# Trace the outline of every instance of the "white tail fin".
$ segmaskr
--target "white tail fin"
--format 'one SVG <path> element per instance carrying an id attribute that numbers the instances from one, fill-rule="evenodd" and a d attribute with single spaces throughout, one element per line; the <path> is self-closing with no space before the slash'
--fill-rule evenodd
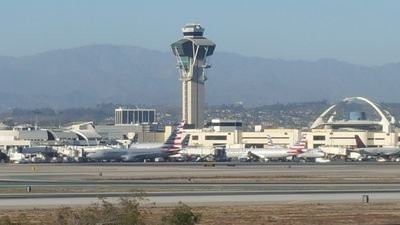
<path id="1" fill-rule="evenodd" d="M 267 135 L 267 146 L 273 146 L 273 142 L 271 136 L 269 135 Z"/>

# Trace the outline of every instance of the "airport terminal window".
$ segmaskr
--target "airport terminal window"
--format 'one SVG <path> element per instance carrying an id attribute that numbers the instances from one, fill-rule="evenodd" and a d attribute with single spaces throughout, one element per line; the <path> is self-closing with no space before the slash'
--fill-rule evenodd
<path id="1" fill-rule="evenodd" d="M 149 118 L 148 111 L 143 111 L 143 122 L 146 123 L 147 122 L 148 123 L 149 122 Z"/>
<path id="2" fill-rule="evenodd" d="M 245 143 L 245 148 L 264 148 L 264 144 L 251 144 L 247 143 L 246 145 Z"/>
<path id="3" fill-rule="evenodd" d="M 314 143 L 313 148 L 318 148 L 322 146 L 324 146 L 324 144 L 315 144 Z"/>
<path id="4" fill-rule="evenodd" d="M 213 146 L 216 147 L 224 147 L 227 145 L 224 143 L 213 143 Z"/>
<path id="5" fill-rule="evenodd" d="M 123 124 L 127 124 L 128 122 L 128 112 L 127 111 L 123 111 L 122 114 L 122 122 Z"/>
<path id="6" fill-rule="evenodd" d="M 325 136 L 319 135 L 315 136 L 313 136 L 313 140 L 321 140 L 321 141 L 325 140 Z"/>
<path id="7" fill-rule="evenodd" d="M 154 111 L 150 111 L 149 114 L 149 123 L 153 123 L 155 120 L 155 112 Z"/>
<path id="8" fill-rule="evenodd" d="M 354 137 L 330 137 L 330 139 L 344 140 L 349 139 L 353 139 L 354 141 Z"/>
<path id="9" fill-rule="evenodd" d="M 192 140 L 198 140 L 200 138 L 196 135 L 194 136 L 192 136 Z"/>
<path id="10" fill-rule="evenodd" d="M 139 121 L 138 119 L 139 123 L 143 123 L 143 113 L 141 110 L 139 113 Z"/>
<path id="11" fill-rule="evenodd" d="M 222 126 L 226 127 L 224 126 L 229 127 L 242 127 L 242 123 L 240 122 L 223 122 L 219 123 L 212 123 L 213 126 Z"/>
<path id="12" fill-rule="evenodd" d="M 134 112 L 134 117 L 135 119 L 134 118 L 135 123 L 139 123 L 139 112 L 137 111 Z"/>
<path id="13" fill-rule="evenodd" d="M 205 140 L 227 140 L 227 136 L 218 136 L 212 135 L 214 136 L 209 135 L 211 136 L 207 136 L 206 135 Z"/>
<path id="14" fill-rule="evenodd" d="M 182 56 L 180 57 L 181 59 L 182 64 L 181 65 L 186 69 L 184 70 L 189 70 L 189 64 L 190 66 L 189 57 L 185 56 Z"/>
<path id="15" fill-rule="evenodd" d="M 131 123 L 134 121 L 134 119 L 133 121 L 134 115 L 133 111 L 128 111 L 128 121 L 126 122 Z"/>

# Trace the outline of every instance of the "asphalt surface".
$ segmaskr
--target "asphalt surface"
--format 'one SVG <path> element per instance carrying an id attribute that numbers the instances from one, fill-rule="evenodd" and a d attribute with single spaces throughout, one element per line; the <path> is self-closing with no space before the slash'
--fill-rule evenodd
<path id="1" fill-rule="evenodd" d="M 357 202 L 363 203 L 363 195 L 369 195 L 370 203 L 387 202 L 396 202 L 400 201 L 400 193 L 397 189 L 396 191 L 368 192 L 339 192 L 335 191 L 319 192 L 320 191 L 306 193 L 294 192 L 283 193 L 285 192 L 262 193 L 258 192 L 250 193 L 237 192 L 233 193 L 201 193 L 197 192 L 187 193 L 154 193 L 139 201 L 144 204 L 171 205 L 181 202 L 193 205 L 201 205 L 205 206 L 219 204 L 223 205 L 238 204 L 244 204 L 248 205 L 255 204 L 283 204 L 313 202 L 332 202 L 336 203 Z M 40 208 L 87 205 L 95 203 L 100 203 L 102 198 L 106 198 L 108 202 L 117 202 L 121 196 L 125 197 L 126 195 L 122 193 L 110 194 L 101 194 L 94 196 L 66 194 L 61 196 L 59 195 L 50 196 L 46 195 L 28 196 L 12 196 L 0 199 L 0 208 Z"/>
<path id="2" fill-rule="evenodd" d="M 345 201 L 361 201 L 363 195 L 368 194 L 373 201 L 400 201 L 400 163 L 347 163 L 342 162 L 325 164 L 293 163 L 157 163 L 107 163 L 59 164 L 28 164 L 22 165 L 6 164 L 0 165 L 0 208 L 55 207 L 62 205 L 83 205 L 99 202 L 98 197 L 105 197 L 115 202 L 119 197 L 130 196 L 135 192 L 129 190 L 139 190 L 144 192 L 148 202 L 154 202 L 158 204 L 173 204 L 179 201 L 203 205 L 218 203 L 223 204 L 236 203 L 234 204 L 271 203 Z M 31 186 L 33 193 L 26 193 L 26 186 Z"/>

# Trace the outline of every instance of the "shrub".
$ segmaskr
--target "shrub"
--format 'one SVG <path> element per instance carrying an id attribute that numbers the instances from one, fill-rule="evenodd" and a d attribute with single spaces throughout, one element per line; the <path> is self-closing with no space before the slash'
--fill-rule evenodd
<path id="1" fill-rule="evenodd" d="M 139 210 L 139 203 L 135 200 L 125 198 L 121 198 L 118 204 L 113 204 L 103 199 L 102 200 L 101 204 L 94 204 L 88 207 L 79 209 L 72 210 L 71 208 L 62 208 L 57 211 L 54 218 L 55 220 L 53 224 L 58 225 L 91 225 L 104 224 L 133 225 L 141 225 L 142 223 L 141 216 Z"/>
<path id="2" fill-rule="evenodd" d="M 196 214 L 192 212 L 192 208 L 187 205 L 180 202 L 179 205 L 172 210 L 171 214 L 162 217 L 162 224 L 165 225 L 193 225 L 199 222 L 200 220 L 200 214 Z"/>
<path id="3" fill-rule="evenodd" d="M 12 225 L 12 223 L 9 217 L 10 216 L 1 216 L 0 219 L 0 225 Z"/>

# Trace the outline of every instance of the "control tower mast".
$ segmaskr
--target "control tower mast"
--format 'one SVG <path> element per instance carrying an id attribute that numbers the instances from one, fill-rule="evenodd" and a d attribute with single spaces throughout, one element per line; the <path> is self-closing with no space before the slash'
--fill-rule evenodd
<path id="1" fill-rule="evenodd" d="M 212 66 L 207 61 L 207 57 L 212 55 L 216 45 L 212 42 L 203 36 L 204 30 L 199 24 L 188 24 L 182 29 L 184 37 L 171 45 L 173 52 L 177 59 L 177 67 L 180 73 L 180 79 L 182 83 L 182 119 L 188 124 L 189 124 L 195 128 L 203 128 L 204 122 L 204 97 L 205 99 L 204 84 L 207 79 L 206 74 L 206 70 Z"/>

